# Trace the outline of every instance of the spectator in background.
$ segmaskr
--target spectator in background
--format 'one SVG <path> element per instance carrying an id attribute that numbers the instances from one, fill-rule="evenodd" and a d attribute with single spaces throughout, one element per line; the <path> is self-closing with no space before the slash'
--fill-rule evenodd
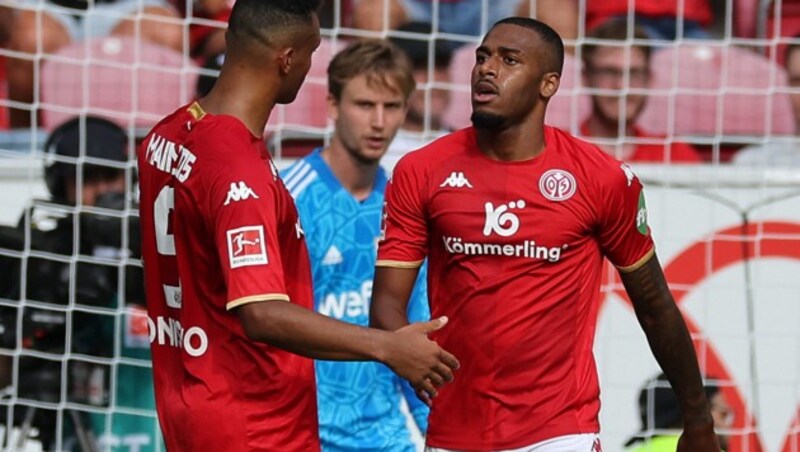
<path id="1" fill-rule="evenodd" d="M 433 43 L 433 54 L 431 59 L 430 25 L 422 22 L 410 22 L 398 28 L 398 31 L 420 34 L 417 38 L 391 38 L 391 42 L 401 49 L 410 59 L 413 66 L 413 75 L 418 87 L 422 85 L 423 89 L 418 89 L 413 92 L 407 104 L 408 110 L 404 121 L 396 137 L 391 143 L 383 161 L 385 166 L 391 170 L 399 159 L 408 152 L 423 146 L 432 140 L 450 132 L 442 123 L 442 117 L 450 102 L 450 91 L 446 89 L 426 86 L 429 84 L 438 83 L 446 84 L 451 82 L 449 68 L 452 57 L 452 49 L 439 39 Z"/>
<path id="2" fill-rule="evenodd" d="M 0 48 L 5 48 L 10 38 L 10 34 L 13 17 L 13 10 L 7 7 L 0 6 Z"/>
<path id="3" fill-rule="evenodd" d="M 234 0 L 196 0 L 192 1 L 182 0 L 170 0 L 182 16 L 190 19 L 189 32 L 189 51 L 191 56 L 204 60 L 223 52 L 225 44 L 224 34 Z M 217 21 L 219 26 L 210 25 L 207 21 Z M 199 23 L 195 19 L 200 19 L 203 23 Z"/>
<path id="4" fill-rule="evenodd" d="M 483 32 L 499 19 L 513 15 L 520 0 L 493 0 L 489 2 L 480 0 L 359 0 L 354 8 L 353 25 L 356 28 L 379 31 L 387 29 L 396 29 L 403 24 L 409 22 L 422 22 L 439 25 L 434 29 L 439 33 L 444 33 L 462 35 L 473 37 L 481 36 Z M 434 11 L 438 7 L 438 17 L 434 18 Z"/>
<path id="5" fill-rule="evenodd" d="M 670 40 L 681 38 L 704 39 L 710 37 L 709 28 L 712 24 L 713 18 L 712 6 L 710 0 L 683 0 L 679 1 L 637 0 L 633 2 L 634 10 L 629 10 L 629 0 L 585 0 L 585 29 L 590 30 L 611 19 L 626 19 L 633 13 L 635 24 L 643 28 L 651 39 Z M 581 20 L 579 7 L 580 0 L 523 0 L 518 7 L 517 15 L 532 16 L 535 8 L 536 17 L 552 26 L 568 41 L 577 37 Z M 684 5 L 681 10 L 679 4 Z"/>
<path id="6" fill-rule="evenodd" d="M 646 90 L 650 85 L 651 74 L 650 59 L 651 47 L 629 41 L 627 21 L 615 19 L 603 24 L 590 32 L 588 38 L 605 42 L 601 44 L 588 42 L 582 47 L 583 71 L 582 75 L 584 86 L 596 91 L 591 92 L 591 114 L 581 126 L 581 135 L 608 153 L 627 162 L 672 163 L 699 163 L 702 159 L 698 152 L 689 144 L 667 141 L 663 138 L 649 135 L 635 125 L 647 102 Z M 648 36 L 641 27 L 635 26 L 630 36 L 637 41 L 647 40 Z M 658 144 L 630 142 L 629 137 L 639 141 L 658 141 Z"/>
<path id="7" fill-rule="evenodd" d="M 357 325 L 367 326 L 375 261 L 387 175 L 379 163 L 403 121 L 409 97 L 415 86 L 411 64 L 398 48 L 383 40 L 362 40 L 350 45 L 335 56 L 328 67 L 328 105 L 335 127 L 330 144 L 300 160 L 280 174 L 295 201 L 305 231 L 312 269 L 315 311 Z M 415 451 L 404 414 L 400 410 L 402 399 L 406 400 L 418 428 L 424 434 L 427 427 L 428 407 L 416 397 L 412 388 L 384 365 L 373 362 L 346 362 L 316 361 L 317 400 L 322 450 L 378 450 Z M 408 308 L 409 317 L 416 321 L 428 320 L 429 314 L 423 275 Z"/>
<path id="8" fill-rule="evenodd" d="M 675 452 L 683 425 L 679 401 L 665 375 L 662 373 L 647 381 L 640 391 L 638 399 L 639 417 L 641 421 L 641 427 L 638 433 L 624 444 L 627 452 Z M 731 427 L 733 420 L 733 412 L 722 392 L 717 385 L 707 382 L 704 386 L 706 396 L 709 401 L 711 412 L 716 430 L 723 430 Z M 727 447 L 727 437 L 723 435 L 718 435 L 719 443 L 724 451 Z M 669 433 L 656 432 L 656 430 L 674 430 Z"/>
<path id="9" fill-rule="evenodd" d="M 633 12 L 635 24 L 643 28 L 651 39 L 672 40 L 683 38 L 705 39 L 710 37 L 708 30 L 713 20 L 712 8 L 710 0 L 637 0 L 633 2 L 626 0 L 586 0 L 586 29 L 591 29 L 609 20 L 614 18 L 627 20 L 629 15 Z M 629 10 L 629 4 L 634 4 L 634 11 Z M 577 0 L 568 0 L 567 4 Z"/>
<path id="10" fill-rule="evenodd" d="M 14 0 L 14 13 L 10 28 L 9 49 L 30 55 L 49 54 L 72 42 L 111 35 L 140 36 L 145 40 L 178 50 L 182 49 L 182 28 L 176 11 L 164 0 L 111 0 L 99 2 L 83 0 L 46 0 L 39 2 L 32 0 Z M 29 104 L 34 101 L 35 79 L 34 59 L 10 58 L 6 61 L 9 90 L 9 99 Z M 24 109 L 11 109 L 10 120 L 12 129 L 31 126 L 31 111 Z"/>
<path id="11" fill-rule="evenodd" d="M 750 165 L 755 166 L 759 165 L 777 167 L 795 167 L 800 166 L 800 45 L 796 41 L 785 48 L 785 68 L 787 73 L 788 85 L 792 90 L 789 95 L 795 117 L 795 135 L 770 137 L 766 144 L 749 146 L 742 149 L 733 157 L 732 162 L 737 165 Z M 794 40 L 800 39 L 797 35 Z"/>
<path id="12" fill-rule="evenodd" d="M 43 402 L 68 403 L 89 406 L 94 412 L 80 413 L 72 407 L 64 411 L 65 425 L 58 431 L 56 411 L 18 404 L 15 408 L 15 422 L 21 423 L 28 413 L 39 435 L 24 439 L 40 441 L 44 450 L 53 450 L 61 442 L 68 451 L 76 441 L 85 450 L 132 448 L 143 451 L 156 450 L 159 439 L 156 419 L 152 416 L 115 413 L 107 431 L 106 416 L 97 410 L 108 406 L 113 399 L 115 407 L 154 411 L 152 375 L 148 367 L 118 364 L 114 373 L 110 365 L 98 363 L 97 359 L 134 358 L 149 361 L 149 339 L 145 314 L 141 267 L 122 264 L 124 258 L 139 256 L 138 222 L 131 219 L 126 230 L 118 214 L 129 208 L 130 193 L 126 192 L 126 172 L 122 165 L 127 161 L 130 144 L 126 133 L 114 123 L 104 119 L 88 117 L 73 119 L 56 128 L 46 143 L 45 181 L 52 198 L 46 201 L 36 200 L 25 212 L 18 226 L 21 237 L 28 236 L 32 251 L 49 253 L 57 257 L 32 256 L 15 265 L 16 285 L 5 285 L 0 297 L 38 302 L 37 307 L 5 308 L 0 312 L 2 347 L 16 348 L 18 335 L 23 348 L 17 369 L 19 383 L 15 388 L 17 397 Z M 32 351 L 63 355 L 63 361 L 46 360 L 26 354 Z M 75 206 L 102 208 L 117 212 L 117 216 L 75 210 Z M 66 399 L 62 398 L 62 366 L 66 366 Z M 64 309 L 70 302 L 81 308 L 67 315 Z M 121 356 L 116 355 L 115 337 L 119 337 Z M 98 312 L 96 308 L 118 311 L 119 315 Z M 92 361 L 73 356 L 67 361 L 67 354 L 90 356 Z M 18 316 L 22 316 L 22 332 L 16 329 Z M 119 278 L 120 267 L 124 268 L 125 283 Z M 90 163 L 83 163 L 82 158 L 95 159 Z M 69 263 L 77 257 L 74 269 Z"/>

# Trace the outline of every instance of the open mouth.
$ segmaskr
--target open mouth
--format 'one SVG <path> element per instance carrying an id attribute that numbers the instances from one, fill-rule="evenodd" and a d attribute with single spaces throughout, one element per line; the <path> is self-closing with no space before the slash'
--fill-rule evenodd
<path id="1" fill-rule="evenodd" d="M 487 81 L 478 81 L 473 87 L 473 99 L 475 102 L 482 103 L 488 102 L 497 97 L 499 93 L 497 87 L 493 84 Z"/>
<path id="2" fill-rule="evenodd" d="M 383 137 L 367 137 L 366 141 L 369 148 L 376 149 L 382 148 L 385 145 L 386 141 Z"/>

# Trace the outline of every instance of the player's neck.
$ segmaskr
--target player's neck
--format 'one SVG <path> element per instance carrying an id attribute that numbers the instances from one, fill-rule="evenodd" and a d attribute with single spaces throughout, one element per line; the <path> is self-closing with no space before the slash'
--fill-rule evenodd
<path id="1" fill-rule="evenodd" d="M 227 115 L 235 117 L 242 121 L 254 136 L 262 137 L 267 121 L 275 103 L 275 95 L 274 90 L 270 88 L 275 84 L 268 84 L 261 80 L 251 80 L 247 72 L 240 72 L 235 75 L 226 76 L 221 75 L 211 92 L 199 101 L 200 105 L 206 112 L 216 115 Z M 269 87 L 262 92 L 257 89 L 261 86 Z"/>
<path id="2" fill-rule="evenodd" d="M 528 160 L 536 157 L 544 151 L 545 144 L 543 123 L 533 125 L 521 123 L 501 130 L 476 129 L 476 139 L 479 149 L 490 158 L 502 161 L 519 161 Z"/>
<path id="3" fill-rule="evenodd" d="M 356 200 L 361 201 L 369 197 L 374 188 L 379 166 L 379 162 L 366 162 L 358 159 L 353 156 L 342 146 L 332 141 L 331 145 L 325 148 L 322 153 L 323 160 L 327 163 L 334 175 L 340 183 Z"/>

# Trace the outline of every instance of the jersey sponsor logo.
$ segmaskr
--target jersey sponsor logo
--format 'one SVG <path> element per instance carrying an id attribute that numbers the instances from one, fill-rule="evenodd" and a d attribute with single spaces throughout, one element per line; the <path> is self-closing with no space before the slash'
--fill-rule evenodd
<path id="1" fill-rule="evenodd" d="M 548 247 L 539 245 L 533 240 L 525 240 L 521 243 L 509 244 L 486 243 L 470 242 L 465 241 L 460 237 L 453 237 L 443 236 L 444 247 L 446 251 L 452 254 L 477 255 L 490 255 L 512 257 L 520 257 L 537 260 L 545 260 L 554 263 L 560 261 L 562 250 L 569 248 L 566 244 L 560 247 Z"/>
<path id="2" fill-rule="evenodd" d="M 264 237 L 264 229 L 262 225 L 256 226 L 247 226 L 229 230 L 227 232 L 228 251 L 231 268 L 267 264 L 268 260 Z"/>
<path id="3" fill-rule="evenodd" d="M 632 170 L 627 164 L 623 163 L 620 166 L 620 167 L 624 174 L 627 180 L 627 186 L 630 187 L 635 177 L 635 175 Z"/>
<path id="4" fill-rule="evenodd" d="M 547 170 L 540 178 L 539 183 L 539 190 L 546 199 L 553 201 L 564 201 L 572 197 L 576 191 L 577 187 L 576 181 L 573 175 L 564 170 L 558 169 Z"/>
<path id="5" fill-rule="evenodd" d="M 156 343 L 163 346 L 165 345 L 185 350 L 190 356 L 197 357 L 202 356 L 206 351 L 208 347 L 208 337 L 206 333 L 202 328 L 195 326 L 185 329 L 178 320 L 170 317 L 157 316 L 155 319 L 147 318 L 149 334 L 149 340 L 151 344 Z"/>
<path id="6" fill-rule="evenodd" d="M 259 199 L 259 196 L 248 186 L 243 181 L 239 181 L 238 184 L 235 182 L 231 183 L 224 205 L 225 206 L 229 205 L 232 202 L 236 202 L 246 200 L 250 198 Z"/>
<path id="7" fill-rule="evenodd" d="M 322 265 L 335 265 L 339 264 L 343 262 L 343 257 L 339 249 L 333 244 L 327 251 L 322 261 Z"/>
<path id="8" fill-rule="evenodd" d="M 369 313 L 369 305 L 371 298 L 373 284 L 373 280 L 366 280 L 361 285 L 360 290 L 356 291 L 347 291 L 337 294 L 331 293 L 324 296 L 320 302 L 318 308 L 318 313 L 331 317 L 339 319 L 367 316 Z"/>
<path id="9" fill-rule="evenodd" d="M 486 218 L 483 233 L 484 237 L 495 233 L 503 237 L 508 237 L 514 234 L 518 231 L 520 222 L 516 214 L 509 211 L 512 209 L 522 209 L 527 205 L 523 199 L 517 201 L 513 201 L 507 204 L 501 204 L 496 207 L 490 202 L 486 202 L 485 207 Z"/>
<path id="10" fill-rule="evenodd" d="M 474 188 L 465 176 L 463 172 L 459 172 L 453 171 L 442 183 L 439 187 L 444 187 L 463 188 L 465 187 L 470 188 Z"/>
<path id="11" fill-rule="evenodd" d="M 644 235 L 648 235 L 647 210 L 643 190 L 639 195 L 638 205 L 637 209 L 636 220 L 636 227 L 639 232 Z"/>

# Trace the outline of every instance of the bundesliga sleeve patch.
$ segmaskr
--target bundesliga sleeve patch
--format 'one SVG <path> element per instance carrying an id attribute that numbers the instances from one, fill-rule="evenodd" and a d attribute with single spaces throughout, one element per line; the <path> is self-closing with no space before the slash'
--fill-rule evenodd
<path id="1" fill-rule="evenodd" d="M 267 264 L 268 260 L 264 235 L 264 229 L 262 225 L 256 226 L 247 226 L 234 229 L 227 231 L 227 238 L 228 252 L 231 268 Z"/>
<path id="2" fill-rule="evenodd" d="M 639 195 L 636 218 L 636 227 L 639 232 L 643 235 L 648 235 L 647 212 L 644 195 L 642 190 Z"/>

